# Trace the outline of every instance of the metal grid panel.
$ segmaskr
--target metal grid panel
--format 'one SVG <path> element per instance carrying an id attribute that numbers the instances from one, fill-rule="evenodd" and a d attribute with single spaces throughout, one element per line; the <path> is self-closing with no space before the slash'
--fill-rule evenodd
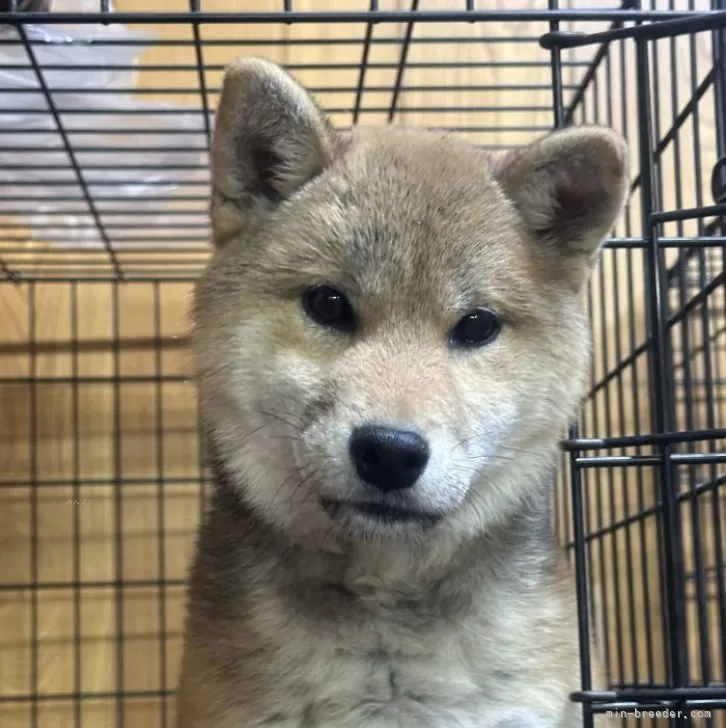
<path id="1" fill-rule="evenodd" d="M 343 11 L 291 1 L 230 15 L 222 2 L 191 2 L 114 15 L 115 20 L 162 29 L 160 39 L 94 40 L 92 49 L 150 47 L 137 73 L 153 75 L 153 84 L 81 87 L 98 65 L 42 60 L 41 45 L 19 21 L 47 21 L 42 15 L 8 15 L 18 33 L 0 35 L 0 51 L 19 50 L 21 61 L 0 64 L 0 73 L 25 70 L 33 82 L 24 89 L 0 89 L 0 139 L 0 305 L 11 325 L 0 336 L 0 434 L 12 445 L 24 444 L 4 464 L 0 493 L 10 513 L 27 518 L 28 531 L 9 544 L 19 566 L 3 568 L 0 601 L 16 640 L 3 641 L 0 669 L 0 714 L 19 726 L 167 726 L 188 549 L 203 499 L 203 474 L 181 304 L 207 257 L 207 156 L 211 120 L 223 66 L 238 53 L 262 53 L 283 62 L 302 79 L 315 74 L 315 93 L 338 125 L 387 123 L 446 125 L 494 152 L 527 141 L 554 125 L 600 121 L 624 131 L 633 149 L 633 193 L 628 213 L 612 235 L 588 296 L 596 346 L 591 385 L 580 422 L 568 436 L 555 502 L 556 526 L 577 567 L 581 631 L 593 630 L 607 671 L 607 685 L 591 685 L 587 650 L 582 661 L 586 726 L 594 713 L 618 710 L 632 709 L 712 710 L 712 717 L 673 720 L 674 725 L 726 726 L 726 665 L 724 591 L 726 386 L 726 307 L 724 281 L 723 175 L 710 173 L 726 152 L 724 16 L 692 12 L 710 5 L 689 0 L 635 3 L 535 2 L 499 10 L 487 2 L 350 2 Z M 141 157 L 157 155 L 161 147 L 167 155 L 135 197 Z M 109 4 L 100 0 L 99 15 L 55 15 L 55 22 L 88 24 L 108 20 Z M 64 663 L 52 677 L 43 655 L 65 639 Z M 48 537 L 59 499 L 69 503 L 60 539 Z M 521 48 L 521 61 L 502 61 L 492 49 L 509 44 Z M 67 603 L 58 624 L 52 625 L 46 595 Z M 89 548 L 107 554 L 105 570 L 86 565 Z M 150 96 L 176 106 L 141 111 L 138 104 Z M 184 62 L 164 61 L 164 48 L 183 49 Z M 567 29 L 607 35 L 579 39 L 556 34 Z M 79 85 L 59 89 L 61 74 L 76 72 Z M 110 667 L 108 679 L 95 678 L 92 659 Z M 95 619 L 111 624 L 111 637 L 93 633 Z M 114 70 L 132 73 L 137 65 L 128 60 Z"/>
<path id="2" fill-rule="evenodd" d="M 344 12 L 308 2 L 303 13 L 289 3 L 256 3 L 262 10 L 229 14 L 222 2 L 160 3 L 154 11 L 115 14 L 114 21 L 154 24 L 159 36 L 152 40 L 93 33 L 94 60 L 85 63 L 67 55 L 42 61 L 42 41 L 24 25 L 0 35 L 0 50 L 13 55 L 0 68 L 0 73 L 27 73 L 23 83 L 3 89 L 4 108 L 0 112 L 3 140 L 0 152 L 1 213 L 0 272 L 7 277 L 186 277 L 196 276 L 206 260 L 209 234 L 206 217 L 210 115 L 215 107 L 223 66 L 238 53 L 265 53 L 283 62 L 304 81 L 313 72 L 317 81 L 311 88 L 339 126 L 390 121 L 418 124 L 443 123 L 490 150 L 529 140 L 552 125 L 550 54 L 538 45 L 557 17 L 567 24 L 586 18 L 588 25 L 612 22 L 612 9 L 593 10 L 590 2 L 577 3 L 553 16 L 542 1 L 518 7 L 492 10 L 489 3 L 396 1 L 347 3 Z M 154 73 L 152 85 L 136 85 L 132 77 L 104 86 L 98 82 L 98 59 L 107 56 L 117 74 L 134 73 L 136 59 L 109 54 L 153 46 L 154 63 L 143 63 L 141 73 Z M 592 52 L 561 60 L 561 82 L 565 104 L 571 105 L 583 92 Z M 628 1 L 619 17 L 635 20 L 683 14 L 667 10 L 638 10 Z M 514 44 L 522 48 L 522 61 L 500 60 L 489 49 Z M 96 23 L 110 17 L 57 13 L 53 21 Z M 184 63 L 163 62 L 163 49 L 184 47 Z M 145 109 L 149 96 L 175 105 L 171 108 Z M 328 61 L 310 64 L 311 52 L 319 56 L 323 48 Z M 7 18 L 43 21 L 42 15 L 11 15 Z M 342 23 L 335 35 L 325 31 L 329 23 Z M 255 24 L 254 37 L 246 37 L 250 24 Z"/>
<path id="3" fill-rule="evenodd" d="M 189 548 L 203 504 L 203 470 L 186 345 L 185 303 L 191 290 L 188 283 L 65 282 L 12 284 L 1 289 L 2 309 L 18 316 L 16 342 L 3 341 L 0 393 L 3 403 L 2 440 L 26 445 L 3 459 L 0 494 L 6 514 L 0 607 L 3 617 L 0 706 L 3 726 L 97 726 L 168 725 L 169 696 L 174 686 Z M 29 525 L 29 533 L 16 529 L 11 517 Z"/>
<path id="4" fill-rule="evenodd" d="M 579 424 L 571 431 L 556 501 L 560 533 L 577 558 L 582 623 L 593 627 L 612 693 L 590 684 L 586 668 L 581 697 L 597 712 L 632 710 L 633 706 L 667 709 L 671 725 L 686 725 L 696 711 L 724 705 L 723 683 L 726 679 L 724 532 L 725 424 L 721 404 L 724 394 L 718 373 L 724 369 L 724 269 L 723 186 L 717 171 L 724 153 L 724 33 L 714 25 L 711 29 L 694 19 L 686 23 L 617 31 L 609 37 L 624 39 L 601 48 L 581 101 L 563 116 L 577 123 L 605 122 L 624 132 L 637 156 L 629 208 L 590 287 L 588 302 L 596 345 L 590 387 Z M 722 725 L 723 715 L 715 711 L 695 720 L 704 725 Z"/>

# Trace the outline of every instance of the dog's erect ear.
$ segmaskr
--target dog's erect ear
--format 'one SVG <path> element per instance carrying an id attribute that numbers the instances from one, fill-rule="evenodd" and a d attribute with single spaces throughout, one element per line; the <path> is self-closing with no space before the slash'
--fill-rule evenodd
<path id="1" fill-rule="evenodd" d="M 613 226 L 623 207 L 628 192 L 628 155 L 624 140 L 613 130 L 597 127 L 583 127 L 559 130 L 536 142 L 510 153 L 497 162 L 494 172 L 505 193 L 514 203 L 527 228 L 535 240 L 564 264 L 563 269 L 582 279 L 597 259 L 601 243 Z M 574 280 L 575 285 L 580 285 L 583 280 Z"/>
<path id="2" fill-rule="evenodd" d="M 237 234 L 319 174 L 332 160 L 340 144 L 338 136 L 328 120 L 307 92 L 285 71 L 270 61 L 257 58 L 243 58 L 234 62 L 226 69 L 216 115 L 211 161 L 212 173 L 211 217 L 216 245 Z"/>

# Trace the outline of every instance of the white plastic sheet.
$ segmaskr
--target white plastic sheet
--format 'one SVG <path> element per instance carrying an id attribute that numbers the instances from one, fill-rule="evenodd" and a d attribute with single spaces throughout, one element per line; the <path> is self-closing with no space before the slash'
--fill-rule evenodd
<path id="1" fill-rule="evenodd" d="M 32 239 L 64 245 L 98 247 L 108 243 L 98 229 L 98 214 L 112 243 L 123 246 L 126 239 L 144 240 L 143 224 L 152 240 L 160 226 L 173 224 L 172 207 L 165 211 L 158 198 L 168 198 L 176 192 L 203 196 L 207 189 L 205 120 L 199 109 L 138 99 L 123 90 L 136 86 L 135 67 L 149 35 L 130 31 L 120 24 L 63 25 L 25 25 L 25 31 L 55 107 L 51 110 L 24 42 L 0 45 L 0 149 L 0 215 L 29 227 Z M 98 11 L 98 0 L 53 0 L 53 12 Z M 16 28 L 0 25 L 0 38 L 22 40 Z M 134 41 L 127 45 L 106 44 L 116 40 Z M 31 213 L 18 215 L 18 209 L 30 206 Z M 202 225 L 206 217 L 201 214 L 195 224 Z M 117 88 L 119 93 L 96 91 Z M 11 198 L 23 197 L 21 206 Z M 92 199 L 95 216 L 87 201 Z"/>

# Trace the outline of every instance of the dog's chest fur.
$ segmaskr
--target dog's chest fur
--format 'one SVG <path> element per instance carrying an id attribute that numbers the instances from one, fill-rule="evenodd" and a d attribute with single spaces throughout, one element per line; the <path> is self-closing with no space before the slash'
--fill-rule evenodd
<path id="1" fill-rule="evenodd" d="M 537 576 L 513 553 L 506 557 L 499 540 L 485 567 L 479 563 L 480 552 L 461 559 L 458 573 L 437 573 L 436 564 L 416 566 L 390 558 L 385 562 L 351 560 L 350 555 L 314 555 L 294 550 L 284 551 L 252 521 L 239 519 L 222 497 L 213 505 L 201 537 L 191 594 L 194 607 L 190 635 L 195 664 L 185 666 L 196 683 L 184 685 L 188 701 L 205 701 L 190 711 L 196 715 L 208 712 L 213 728 L 478 728 L 482 727 L 525 728 L 575 726 L 575 714 L 566 697 L 578 676 L 564 676 L 560 665 L 574 664 L 569 645 L 563 647 L 551 625 L 560 621 L 564 607 L 557 590 L 542 590 L 541 575 Z M 544 652 L 553 666 L 549 677 L 540 671 Z M 432 574 L 422 589 L 421 572 Z"/>

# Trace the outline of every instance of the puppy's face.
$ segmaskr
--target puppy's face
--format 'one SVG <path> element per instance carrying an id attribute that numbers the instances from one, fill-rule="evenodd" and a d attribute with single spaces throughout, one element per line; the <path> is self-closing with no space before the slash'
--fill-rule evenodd
<path id="1" fill-rule="evenodd" d="M 246 59 L 227 71 L 215 129 L 212 218 L 217 249 L 196 296 L 196 338 L 200 387 L 209 439 L 244 499 L 266 519 L 291 533 L 338 540 L 432 538 L 438 533 L 476 532 L 531 492 L 577 404 L 588 359 L 588 333 L 580 295 L 602 239 L 620 211 L 626 188 L 626 152 L 618 136 L 601 129 L 564 131 L 497 161 L 462 142 L 436 133 L 385 129 L 338 137 L 303 90 L 288 76 L 266 62 Z"/>

